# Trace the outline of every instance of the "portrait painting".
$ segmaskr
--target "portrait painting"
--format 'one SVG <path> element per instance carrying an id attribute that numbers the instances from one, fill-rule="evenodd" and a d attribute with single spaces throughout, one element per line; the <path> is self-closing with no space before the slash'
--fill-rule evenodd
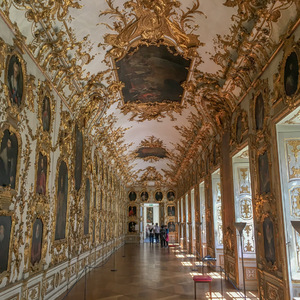
<path id="1" fill-rule="evenodd" d="M 294 95 L 297 90 L 298 86 L 299 76 L 299 64 L 297 55 L 294 51 L 287 57 L 284 70 L 284 84 L 285 92 L 287 96 L 291 96 Z"/>
<path id="2" fill-rule="evenodd" d="M 168 216 L 175 216 L 175 206 L 168 206 Z"/>
<path id="3" fill-rule="evenodd" d="M 42 107 L 42 121 L 43 131 L 49 132 L 50 128 L 51 112 L 50 104 L 50 100 L 48 96 L 45 96 L 43 100 Z"/>
<path id="4" fill-rule="evenodd" d="M 173 222 L 168 222 L 168 226 L 169 232 L 175 232 L 175 223 Z"/>
<path id="5" fill-rule="evenodd" d="M 40 262 L 42 253 L 42 246 L 43 228 L 43 224 L 41 219 L 37 218 L 34 223 L 33 226 L 32 236 L 31 251 L 31 264 L 33 265 Z"/>
<path id="6" fill-rule="evenodd" d="M 184 91 L 182 85 L 187 80 L 190 64 L 190 60 L 186 60 L 176 51 L 174 47 L 167 47 L 163 45 L 159 46 L 142 46 L 137 49 L 131 49 L 128 54 L 116 63 L 117 70 L 119 79 L 124 83 L 123 94 L 124 102 L 159 103 L 167 101 L 177 102 L 180 103 Z"/>
<path id="7" fill-rule="evenodd" d="M 132 216 L 136 216 L 136 206 L 129 206 L 129 217 Z"/>
<path id="8" fill-rule="evenodd" d="M 17 138 L 15 134 L 6 129 L 3 134 L 0 151 L 0 186 L 9 186 L 13 189 L 15 189 L 16 179 L 17 166 L 18 158 L 18 142 Z"/>
<path id="9" fill-rule="evenodd" d="M 236 123 L 236 142 L 239 143 L 241 142 L 242 138 L 242 118 L 240 114 L 237 118 Z"/>
<path id="10" fill-rule="evenodd" d="M 147 216 L 146 214 L 147 219 L 147 223 L 153 223 L 153 207 L 147 207 Z"/>
<path id="11" fill-rule="evenodd" d="M 141 200 L 143 201 L 147 201 L 149 197 L 148 192 L 143 191 L 140 196 L 141 196 Z"/>
<path id="12" fill-rule="evenodd" d="M 274 235 L 273 224 L 272 220 L 268 217 L 266 219 L 265 217 L 263 224 L 264 242 L 265 258 L 267 262 L 271 262 L 273 265 L 276 259 L 275 254 L 275 250 Z"/>
<path id="13" fill-rule="evenodd" d="M 159 191 L 155 193 L 155 197 L 156 201 L 162 201 L 163 197 L 163 195 L 161 191 Z"/>
<path id="14" fill-rule="evenodd" d="M 12 55 L 9 59 L 7 69 L 7 82 L 9 94 L 9 99 L 11 104 L 19 107 L 22 104 L 24 91 L 24 72 L 20 58 L 16 55 Z"/>
<path id="15" fill-rule="evenodd" d="M 46 190 L 47 172 L 47 156 L 45 156 L 41 153 L 39 153 L 38 162 L 38 166 L 36 184 L 36 193 L 39 194 L 44 195 L 46 194 Z"/>
<path id="16" fill-rule="evenodd" d="M 168 201 L 174 201 L 175 199 L 175 193 L 172 191 L 170 191 L 167 193 L 167 197 Z"/>
<path id="17" fill-rule="evenodd" d="M 261 130 L 263 129 L 264 121 L 264 102 L 262 94 L 261 93 L 256 97 L 255 108 L 255 117 L 256 131 Z"/>
<path id="18" fill-rule="evenodd" d="M 136 192 L 132 191 L 129 193 L 129 200 L 131 201 L 135 201 L 137 197 Z"/>
<path id="19" fill-rule="evenodd" d="M 80 189 L 82 180 L 82 170 L 83 150 L 83 137 L 82 133 L 79 129 L 77 125 L 75 125 L 75 150 L 75 188 L 77 192 Z"/>
<path id="20" fill-rule="evenodd" d="M 137 232 L 135 230 L 136 222 L 129 222 L 128 231 L 131 232 Z"/>
<path id="21" fill-rule="evenodd" d="M 84 207 L 84 235 L 90 234 L 89 233 L 89 226 L 90 208 L 90 182 L 88 178 L 87 177 L 86 182 L 85 196 Z"/>
<path id="22" fill-rule="evenodd" d="M 10 240 L 11 232 L 12 221 L 10 216 L 0 216 L 0 273 L 6 271 L 8 267 L 9 251 Z"/>
<path id="23" fill-rule="evenodd" d="M 270 179 L 269 170 L 268 155 L 266 150 L 262 155 L 259 155 L 258 160 L 259 178 L 259 180 L 260 194 L 269 193 L 270 191 Z"/>
<path id="24" fill-rule="evenodd" d="M 56 217 L 55 239 L 56 240 L 65 239 L 66 225 L 67 210 L 68 190 L 68 172 L 66 163 L 63 160 L 60 164 L 59 169 L 57 187 L 57 196 Z"/>

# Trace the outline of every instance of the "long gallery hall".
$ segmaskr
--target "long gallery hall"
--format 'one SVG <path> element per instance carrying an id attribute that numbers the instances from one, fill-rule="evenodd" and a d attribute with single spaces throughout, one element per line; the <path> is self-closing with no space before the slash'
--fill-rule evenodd
<path id="1" fill-rule="evenodd" d="M 300 300 L 300 0 L 0 0 L 0 300 L 127 299 L 219 299 Z"/>

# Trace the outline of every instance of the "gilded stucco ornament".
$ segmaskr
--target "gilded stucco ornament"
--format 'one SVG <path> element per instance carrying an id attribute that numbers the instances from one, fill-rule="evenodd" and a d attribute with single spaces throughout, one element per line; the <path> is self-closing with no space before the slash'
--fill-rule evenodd
<path id="1" fill-rule="evenodd" d="M 98 44 L 102 47 L 113 46 L 107 53 L 107 61 L 114 60 L 120 60 L 133 48 L 137 49 L 142 45 L 153 45 L 158 46 L 162 45 L 169 46 L 174 46 L 183 58 L 201 61 L 200 57 L 196 50 L 197 47 L 203 45 L 195 34 L 185 32 L 188 30 L 192 32 L 196 25 L 187 25 L 197 14 L 204 15 L 199 9 L 200 4 L 198 0 L 185 12 L 179 8 L 181 5 L 179 1 L 166 0 L 158 1 L 149 1 L 135 0 L 127 1 L 124 5 L 124 10 L 119 10 L 119 7 L 114 7 L 113 1 L 107 0 L 109 9 L 100 13 L 100 17 L 104 15 L 110 15 L 118 19 L 113 26 L 104 24 L 109 28 L 117 32 L 117 34 L 106 34 L 104 38 L 105 44 Z M 119 104 L 119 107 L 124 114 L 131 113 L 130 120 L 136 120 L 140 122 L 147 120 L 160 119 L 168 117 L 175 121 L 174 112 L 180 114 L 184 105 L 183 99 L 181 104 L 172 102 L 166 99 L 162 102 L 144 103 L 137 102 L 123 103 Z M 189 91 L 191 84 L 186 83 L 182 85 Z M 118 78 L 117 71 L 115 76 Z M 113 70 L 117 70 L 114 66 Z"/>

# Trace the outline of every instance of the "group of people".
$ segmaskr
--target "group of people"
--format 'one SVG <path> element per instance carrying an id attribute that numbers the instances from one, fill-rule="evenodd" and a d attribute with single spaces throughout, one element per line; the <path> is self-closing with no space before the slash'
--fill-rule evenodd
<path id="1" fill-rule="evenodd" d="M 152 223 L 152 225 L 147 225 L 146 232 L 147 236 L 149 236 L 150 244 L 154 244 L 154 239 L 156 244 L 158 244 L 160 239 L 161 244 L 161 247 L 168 247 L 169 237 L 169 230 L 166 225 L 161 225 L 161 227 L 160 228 L 157 222 L 155 225 Z"/>

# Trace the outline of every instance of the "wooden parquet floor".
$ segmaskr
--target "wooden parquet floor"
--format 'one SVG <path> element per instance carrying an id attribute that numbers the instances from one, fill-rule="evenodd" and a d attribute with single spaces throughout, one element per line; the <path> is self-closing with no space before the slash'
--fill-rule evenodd
<path id="1" fill-rule="evenodd" d="M 66 292 L 57 299 L 62 300 L 62 299 L 71 300 L 96 300 L 100 299 L 105 300 L 158 300 L 194 299 L 194 286 L 192 278 L 193 273 L 198 273 L 191 269 L 195 269 L 194 258 L 186 256 L 186 252 L 181 252 L 180 247 L 167 249 L 154 244 L 145 243 L 143 244 L 127 244 L 110 257 L 106 264 L 94 269 L 85 277 L 81 278 L 66 297 Z M 221 281 L 219 273 L 205 267 L 203 271 L 213 277 L 212 290 L 212 300 L 222 299 L 243 300 L 246 299 L 233 288 L 231 284 L 223 279 L 222 283 L 223 287 L 223 298 L 221 292 Z M 197 283 L 197 300 L 209 299 L 209 288 L 208 284 Z M 256 299 L 257 292 L 247 292 L 247 300 Z M 199 275 L 202 271 L 202 267 L 198 267 Z M 86 283 L 86 297 L 85 294 L 85 281 Z M 115 268 L 117 271 L 110 271 Z"/>

